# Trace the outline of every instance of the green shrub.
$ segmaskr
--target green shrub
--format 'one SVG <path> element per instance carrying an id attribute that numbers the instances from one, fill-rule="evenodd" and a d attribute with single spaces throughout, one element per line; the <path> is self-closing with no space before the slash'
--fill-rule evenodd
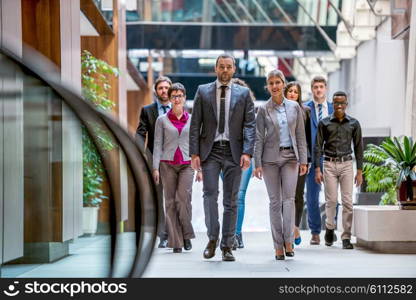
<path id="1" fill-rule="evenodd" d="M 404 136 L 399 138 L 397 137 L 387 138 L 378 146 L 370 144 L 364 152 L 364 157 L 365 161 L 363 171 L 367 184 L 367 191 L 374 192 L 385 192 L 382 197 L 380 204 L 393 204 L 397 203 L 397 198 L 396 189 L 404 182 L 406 182 L 407 188 L 407 193 L 412 200 L 413 198 L 412 181 L 416 179 L 416 144 L 411 137 Z"/>
<path id="2" fill-rule="evenodd" d="M 111 136 L 97 124 L 90 124 L 94 133 L 94 141 L 93 140 L 84 126 L 82 126 L 83 173 L 83 206 L 99 206 L 103 199 L 107 199 L 101 187 L 105 177 L 105 172 L 100 153 L 98 152 L 94 142 L 99 144 L 101 150 L 110 151 L 117 147 Z M 105 111 L 109 111 L 116 105 L 109 97 L 110 86 L 108 76 L 118 76 L 118 70 L 104 61 L 96 58 L 89 52 L 84 50 L 81 57 L 82 73 L 82 92 L 85 99 L 93 103 L 99 109 Z"/>

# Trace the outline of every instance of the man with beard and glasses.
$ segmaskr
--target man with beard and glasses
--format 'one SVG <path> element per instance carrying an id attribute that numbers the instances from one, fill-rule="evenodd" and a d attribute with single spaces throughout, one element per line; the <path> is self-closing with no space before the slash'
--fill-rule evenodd
<path id="1" fill-rule="evenodd" d="M 198 172 L 202 172 L 203 182 L 203 192 L 205 219 L 209 241 L 203 254 L 204 258 L 209 259 L 215 256 L 215 252 L 218 242 L 220 230 L 218 211 L 218 185 L 220 173 L 223 172 L 223 204 L 224 208 L 222 226 L 222 237 L 220 245 L 223 261 L 235 261 L 232 251 L 235 236 L 237 209 L 237 202 L 242 170 L 249 169 L 251 157 L 253 154 L 255 138 L 255 122 L 254 105 L 248 88 L 233 84 L 231 80 L 236 70 L 234 57 L 226 54 L 218 57 L 216 61 L 215 70 L 217 77 L 216 81 L 199 86 L 195 96 L 190 128 L 190 142 L 189 142 L 192 167 Z"/>
<path id="2" fill-rule="evenodd" d="M 153 154 L 154 139 L 155 131 L 155 124 L 158 117 L 168 112 L 171 108 L 171 104 L 168 95 L 168 91 L 172 84 L 171 79 L 165 76 L 159 76 L 154 83 L 154 102 L 151 104 L 143 107 L 140 116 L 140 121 L 136 133 L 144 139 L 148 138 L 146 143 L 148 150 Z M 159 248 L 166 248 L 167 246 L 168 237 L 164 213 L 163 213 L 158 231 L 158 235 L 160 239 Z M 163 188 L 162 183 L 157 185 L 159 199 L 159 203 L 163 203 Z"/>

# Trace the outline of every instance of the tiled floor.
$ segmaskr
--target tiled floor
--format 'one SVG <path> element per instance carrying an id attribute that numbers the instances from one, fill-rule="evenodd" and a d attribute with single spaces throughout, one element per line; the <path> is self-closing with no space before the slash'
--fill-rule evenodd
<path id="1" fill-rule="evenodd" d="M 275 261 L 270 231 L 268 204 L 268 199 L 263 182 L 257 179 L 252 179 L 247 192 L 245 217 L 243 230 L 246 248 L 235 252 L 236 262 L 222 262 L 219 249 L 215 258 L 208 260 L 203 259 L 202 253 L 207 241 L 202 202 L 202 183 L 195 183 L 193 189 L 193 225 L 198 237 L 193 241 L 193 251 L 179 254 L 173 254 L 171 249 L 155 249 L 152 258 L 144 275 L 146 277 L 416 277 L 416 255 L 392 254 L 383 254 L 367 251 L 363 249 L 342 250 L 340 241 L 330 248 L 323 245 L 317 246 L 309 246 L 310 235 L 308 231 L 302 231 L 303 242 L 296 250 L 295 257 L 284 261 Z M 54 263 L 35 265 L 7 265 L 2 268 L 2 277 L 108 277 L 109 263 L 109 239 L 106 235 L 86 238 L 80 238 L 70 245 L 71 255 Z M 118 262 L 117 275 L 122 276 L 127 274 L 135 253 L 134 234 L 126 233 L 120 235 Z M 218 205 L 222 213 L 221 199 Z"/>
<path id="2" fill-rule="evenodd" d="M 215 257 L 209 260 L 203 259 L 202 254 L 207 241 L 205 233 L 198 233 L 191 251 L 178 254 L 174 254 L 171 249 L 155 249 L 151 260 L 143 277 L 167 277 L 171 278 L 198 277 L 341 277 L 416 277 L 416 255 L 394 254 L 382 254 L 368 251 L 364 249 L 343 250 L 340 242 L 336 242 L 333 247 L 309 245 L 310 234 L 306 231 L 302 231 L 303 242 L 300 246 L 295 248 L 295 257 L 280 261 L 275 261 L 270 232 L 252 232 L 244 234 L 245 248 L 234 251 L 236 262 L 222 262 L 221 254 L 218 249 Z M 72 248 L 71 255 L 54 263 L 35 265 L 9 265 L 2 268 L 2 277 L 48 277 L 52 278 L 61 277 L 108 277 L 109 257 L 109 238 L 102 235 L 90 238 L 80 238 Z M 126 233 L 123 237 L 125 246 L 118 256 L 121 265 L 118 269 L 118 276 L 126 274 L 134 256 L 132 245 L 134 235 Z"/>
<path id="3" fill-rule="evenodd" d="M 198 234 L 191 251 L 178 254 L 173 254 L 171 249 L 156 249 L 144 277 L 416 277 L 416 255 L 392 254 L 383 254 L 367 251 L 363 249 L 346 250 L 342 249 L 342 244 L 338 241 L 331 247 L 326 247 L 323 243 L 319 246 L 309 246 L 310 235 L 307 231 L 302 232 L 303 241 L 300 246 L 295 248 L 295 257 L 280 261 L 275 260 L 270 232 L 245 233 L 244 237 L 246 248 L 234 251 L 236 262 L 222 262 L 220 249 L 217 249 L 216 256 L 209 260 L 203 259 L 202 254 L 207 241 L 205 234 Z"/>

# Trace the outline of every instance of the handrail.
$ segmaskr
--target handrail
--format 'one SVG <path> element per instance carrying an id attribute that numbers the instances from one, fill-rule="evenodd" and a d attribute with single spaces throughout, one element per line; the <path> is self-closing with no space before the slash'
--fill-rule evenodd
<path id="1" fill-rule="evenodd" d="M 37 52 L 31 49 L 25 48 L 25 57 L 30 57 L 30 60 L 18 57 L 6 49 L 0 47 L 0 53 L 21 67 L 23 71 L 35 76 L 57 93 L 83 124 L 91 137 L 95 135 L 90 121 L 98 122 L 98 124 L 104 125 L 115 138 L 119 144 L 120 149 L 124 152 L 126 158 L 126 162 L 131 171 L 136 190 L 136 210 L 135 214 L 136 236 L 136 243 L 137 249 L 133 264 L 129 273 L 129 277 L 140 277 L 143 273 L 150 259 L 155 241 L 157 228 L 159 205 L 157 198 L 157 190 L 151 174 L 151 166 L 148 160 L 149 150 L 145 150 L 143 146 L 144 144 L 141 137 L 137 137 L 137 142 L 132 138 L 126 130 L 122 128 L 116 120 L 110 115 L 96 109 L 92 104 L 87 101 L 70 86 L 59 81 L 60 76 L 55 66 L 49 61 Z M 114 276 L 114 266 L 116 251 L 116 205 L 115 201 L 110 201 L 111 262 L 110 276 Z M 114 185 L 109 175 L 106 160 L 103 159 L 104 168 L 111 183 Z M 93 138 L 92 140 L 103 158 L 104 154 Z M 110 183 L 110 193 L 113 193 Z"/>

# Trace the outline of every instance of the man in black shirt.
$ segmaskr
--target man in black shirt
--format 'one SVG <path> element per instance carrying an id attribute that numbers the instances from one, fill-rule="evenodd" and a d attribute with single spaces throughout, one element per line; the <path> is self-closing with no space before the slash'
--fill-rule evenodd
<path id="1" fill-rule="evenodd" d="M 346 108 L 348 104 L 347 100 L 347 96 L 345 92 L 336 92 L 333 96 L 333 102 L 334 112 L 330 115 L 319 122 L 315 148 L 315 179 L 318 184 L 325 183 L 326 213 L 326 223 L 325 244 L 330 247 L 336 238 L 334 231 L 336 226 L 335 221 L 338 191 L 338 184 L 341 188 L 341 197 L 343 207 L 342 216 L 343 232 L 341 237 L 344 249 L 354 249 L 350 241 L 353 211 L 352 199 L 353 185 L 353 180 L 358 187 L 362 183 L 363 147 L 361 128 L 358 121 L 345 113 Z M 357 173 L 354 179 L 351 143 L 353 143 L 354 150 L 357 166 Z M 319 163 L 322 154 L 324 158 L 323 173 L 322 175 Z"/>

